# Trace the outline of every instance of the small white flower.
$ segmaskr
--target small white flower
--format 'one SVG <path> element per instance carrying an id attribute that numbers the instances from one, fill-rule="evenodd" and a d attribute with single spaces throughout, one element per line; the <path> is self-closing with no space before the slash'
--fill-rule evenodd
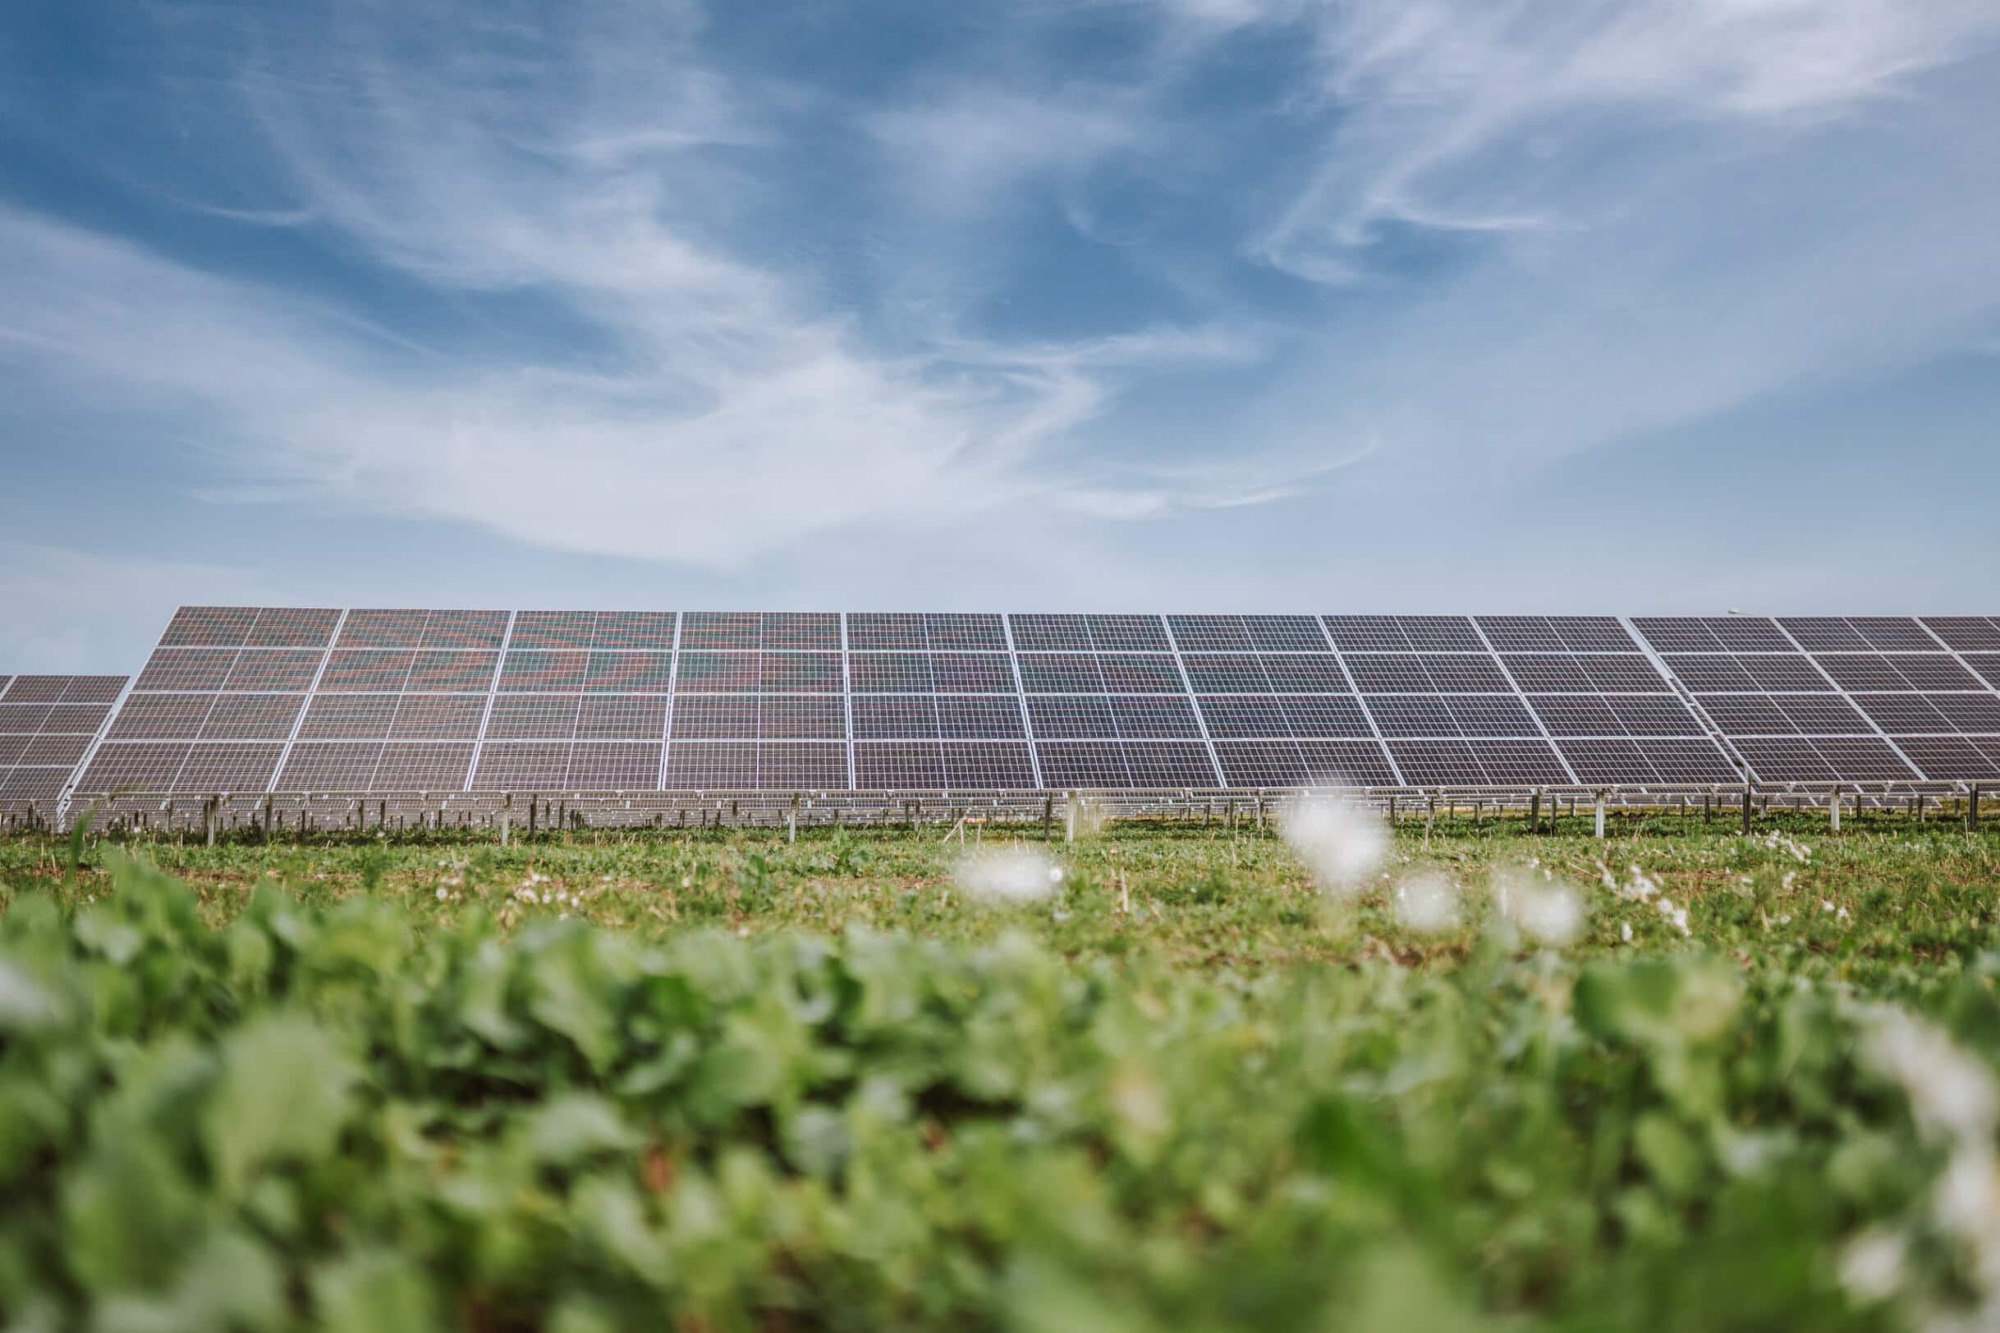
<path id="1" fill-rule="evenodd" d="M 1844 1249 L 1839 1259 L 1838 1274 L 1840 1282 L 1853 1297 L 1862 1302 L 1878 1302 L 1894 1295 L 1903 1283 L 1908 1246 L 1904 1238 L 1891 1232 L 1876 1230 L 1857 1235 Z"/>
<path id="2" fill-rule="evenodd" d="M 1633 933 L 1629 922 L 1621 922 L 1620 928 L 1621 940 L 1629 944 L 1633 938 Z"/>
<path id="3" fill-rule="evenodd" d="M 436 891 L 436 899 L 441 902 L 446 901 L 449 896 L 448 890 L 443 887 L 439 887 Z"/>
<path id="4" fill-rule="evenodd" d="M 974 852 L 960 861 L 954 872 L 954 879 L 974 901 L 995 904 L 1019 904 L 1043 900 L 1050 896 L 1061 879 L 1061 868 L 1051 865 L 1041 853 L 1029 847 L 1004 845 Z"/>
<path id="5" fill-rule="evenodd" d="M 1284 837 L 1311 871 L 1324 890 L 1342 895 L 1350 892 L 1379 868 L 1391 851 L 1389 833 L 1379 818 L 1337 797 L 1321 794 L 1305 794 L 1288 803 L 1280 812 L 1279 823 Z"/>
<path id="6" fill-rule="evenodd" d="M 1582 898 L 1567 886 L 1557 882 L 1547 882 L 1519 870 L 1504 867 L 1494 872 L 1494 895 L 1504 915 L 1530 939 L 1555 948 L 1572 943 L 1581 930 L 1584 910 Z"/>
<path id="7" fill-rule="evenodd" d="M 692 888 L 692 877 L 689 875 L 683 875 L 681 882 L 681 888 Z"/>
<path id="8" fill-rule="evenodd" d="M 1406 929 L 1419 933 L 1437 933 L 1453 929 L 1459 924 L 1458 889 L 1452 881 L 1440 874 L 1426 873 L 1405 878 L 1394 890 L 1392 905 L 1396 921 Z"/>

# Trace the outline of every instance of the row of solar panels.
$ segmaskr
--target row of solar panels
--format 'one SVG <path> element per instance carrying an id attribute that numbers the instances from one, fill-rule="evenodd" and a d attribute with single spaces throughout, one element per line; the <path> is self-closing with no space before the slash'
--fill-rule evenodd
<path id="1" fill-rule="evenodd" d="M 184 607 L 107 726 L 120 681 L 94 678 L 23 677 L 0 694 L 0 802 L 52 799 L 74 773 L 81 793 L 348 790 L 1274 787 L 1337 779 L 1373 785 L 1616 784 L 1950 781 L 2000 778 L 2000 622 L 1987 618 L 1707 618 L 648 613 Z"/>
<path id="2" fill-rule="evenodd" d="M 0 675 L 0 812 L 33 805 L 49 811 L 106 724 L 129 679 L 121 676 Z"/>

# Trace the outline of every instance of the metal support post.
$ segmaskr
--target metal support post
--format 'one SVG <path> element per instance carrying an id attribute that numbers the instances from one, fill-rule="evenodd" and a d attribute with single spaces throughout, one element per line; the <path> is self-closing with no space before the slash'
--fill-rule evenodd
<path id="1" fill-rule="evenodd" d="M 1529 809 L 1529 833 L 1534 834 L 1540 833 L 1540 816 L 1542 792 L 1538 789 L 1531 793 Z"/>
<path id="2" fill-rule="evenodd" d="M 1747 837 L 1751 832 L 1752 826 L 1752 809 L 1753 795 L 1751 786 L 1747 783 L 1743 789 L 1741 812 L 1741 833 Z"/>
<path id="3" fill-rule="evenodd" d="M 511 793 L 504 793 L 500 816 L 500 845 L 504 847 L 508 846 L 510 842 L 512 797 Z"/>
<path id="4" fill-rule="evenodd" d="M 1838 783 L 1831 790 L 1829 798 L 1829 806 L 1830 828 L 1832 832 L 1837 833 L 1841 830 L 1842 806 L 1842 789 Z"/>
<path id="5" fill-rule="evenodd" d="M 1599 841 L 1605 838 L 1606 800 L 1605 793 L 1601 790 L 1596 793 L 1594 812 L 1594 835 Z"/>
<path id="6" fill-rule="evenodd" d="M 1979 825 L 1979 786 L 1976 782 L 1970 785 L 1966 810 L 1965 827 L 1967 832 L 1977 832 Z"/>

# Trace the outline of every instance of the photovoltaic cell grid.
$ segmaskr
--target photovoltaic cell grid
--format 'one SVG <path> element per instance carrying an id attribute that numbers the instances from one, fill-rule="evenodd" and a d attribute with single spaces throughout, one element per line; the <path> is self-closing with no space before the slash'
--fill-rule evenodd
<path id="1" fill-rule="evenodd" d="M 32 804 L 38 811 L 52 812 L 61 793 L 106 720 L 127 680 L 121 676 L 22 675 L 0 677 L 0 810 L 19 811 Z"/>
<path id="2" fill-rule="evenodd" d="M 1999 777 L 2000 625 L 1986 618 L 1761 620 L 1741 618 L 1639 620 L 1650 655 L 1616 617 L 954 615 L 183 608 L 170 626 L 79 783 L 79 791 L 866 789 L 1275 787 L 1334 781 L 1374 785 L 1681 784 L 1740 782 L 1744 774 L 1657 666 L 1662 663 L 1762 782 Z"/>
<path id="3" fill-rule="evenodd" d="M 1634 623 L 1760 780 L 1767 782 L 1957 781 L 2000 778 L 2000 642 L 2000 626 L 1988 618 L 1826 617 L 1639 618 Z"/>

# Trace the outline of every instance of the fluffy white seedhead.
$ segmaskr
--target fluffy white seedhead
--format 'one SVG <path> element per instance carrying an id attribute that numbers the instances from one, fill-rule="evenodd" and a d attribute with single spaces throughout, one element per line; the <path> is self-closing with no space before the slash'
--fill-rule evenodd
<path id="1" fill-rule="evenodd" d="M 1503 866 L 1494 873 L 1494 896 L 1500 912 L 1529 939 L 1541 944 L 1560 948 L 1573 942 L 1580 933 L 1585 915 L 1582 896 L 1569 886 L 1535 871 Z"/>
<path id="2" fill-rule="evenodd" d="M 1403 928 L 1417 933 L 1434 934 L 1455 929 L 1460 923 L 1458 886 L 1442 874 L 1421 873 L 1404 878 L 1394 889 L 1393 908 L 1396 921 Z"/>
<path id="3" fill-rule="evenodd" d="M 958 862 L 953 879 L 972 901 L 995 905 L 1025 904 L 1044 900 L 1057 890 L 1063 878 L 1062 869 L 1040 853 L 1026 846 L 1004 846 L 974 851 Z"/>
<path id="4" fill-rule="evenodd" d="M 1354 890 L 1384 861 L 1390 846 L 1390 836 L 1383 822 L 1370 812 L 1336 796 L 1307 793 L 1289 802 L 1280 812 L 1280 831 L 1325 891 L 1344 894 Z"/>

